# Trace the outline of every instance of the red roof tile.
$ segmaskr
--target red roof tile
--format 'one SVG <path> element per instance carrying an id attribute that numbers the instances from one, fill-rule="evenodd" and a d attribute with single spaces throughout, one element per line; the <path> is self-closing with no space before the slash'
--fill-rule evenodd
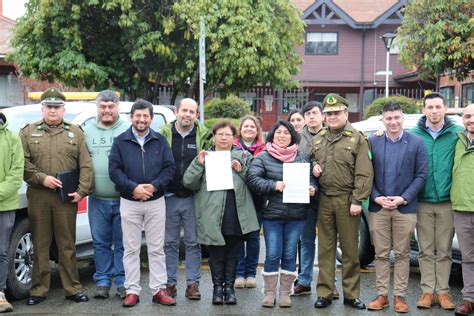
<path id="1" fill-rule="evenodd" d="M 398 2 L 397 0 L 333 0 L 334 5 L 335 4 L 344 11 L 350 16 L 358 23 L 369 23 L 374 21 L 388 10 Z"/>

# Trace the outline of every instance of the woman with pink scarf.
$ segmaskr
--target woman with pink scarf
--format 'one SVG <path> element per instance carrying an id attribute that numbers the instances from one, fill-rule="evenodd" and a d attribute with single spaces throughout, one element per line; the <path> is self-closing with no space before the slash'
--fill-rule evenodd
<path id="1" fill-rule="evenodd" d="M 283 190 L 285 186 L 283 179 L 283 163 L 309 163 L 310 159 L 298 151 L 299 135 L 288 121 L 278 121 L 267 136 L 266 149 L 252 161 L 247 178 L 248 184 L 251 190 L 266 195 L 266 201 L 262 216 L 266 250 L 266 255 L 263 274 L 264 282 L 264 292 L 265 296 L 262 302 L 262 306 L 271 307 L 275 306 L 277 282 L 280 276 L 279 301 L 280 307 L 291 307 L 290 293 L 292 285 L 297 275 L 296 270 L 296 254 L 297 244 L 304 226 L 309 204 L 283 203 Z M 307 171 L 311 181 L 311 185 L 307 193 L 312 196 L 316 193 L 315 181 Z"/>

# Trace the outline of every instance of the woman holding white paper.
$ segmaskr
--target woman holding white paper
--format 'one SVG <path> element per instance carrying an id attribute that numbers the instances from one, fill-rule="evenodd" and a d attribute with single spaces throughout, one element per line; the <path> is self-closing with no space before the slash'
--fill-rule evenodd
<path id="1" fill-rule="evenodd" d="M 229 120 L 223 120 L 216 123 L 212 130 L 214 145 L 209 151 L 201 151 L 191 164 L 184 175 L 183 184 L 194 192 L 197 226 L 197 242 L 208 246 L 209 256 L 209 261 L 214 288 L 213 293 L 212 303 L 216 305 L 221 304 L 236 304 L 234 285 L 238 258 L 243 242 L 243 235 L 259 229 L 254 205 L 251 194 L 245 182 L 248 168 L 252 155 L 245 151 L 233 146 L 233 142 L 236 130 Z M 222 152 L 225 151 L 230 152 L 230 157 L 227 168 L 231 168 L 233 189 L 215 189 L 209 190 L 206 174 L 210 174 L 206 168 L 217 168 L 218 166 L 206 163 L 206 156 L 211 157 L 212 152 Z"/>
<path id="2" fill-rule="evenodd" d="M 266 149 L 252 161 L 247 179 L 249 186 L 252 190 L 266 195 L 267 199 L 265 208 L 262 215 L 266 249 L 266 255 L 263 274 L 264 282 L 264 292 L 265 296 L 262 302 L 263 307 L 273 307 L 275 303 L 278 278 L 280 275 L 279 302 L 280 307 L 291 307 L 290 293 L 292 285 L 297 275 L 296 270 L 296 254 L 297 244 L 304 226 L 309 204 L 283 203 L 283 191 L 285 187 L 283 180 L 283 164 L 288 163 L 309 163 L 309 158 L 298 151 L 299 135 L 288 121 L 278 121 L 267 136 Z M 315 180 L 311 176 L 308 168 L 308 177 L 311 183 L 307 194 L 313 196 L 316 190 Z"/>

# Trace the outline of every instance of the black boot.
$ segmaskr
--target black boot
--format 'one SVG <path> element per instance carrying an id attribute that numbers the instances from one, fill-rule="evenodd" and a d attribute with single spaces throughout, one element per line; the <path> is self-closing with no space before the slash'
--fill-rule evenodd
<path id="1" fill-rule="evenodd" d="M 215 258 L 210 254 L 209 262 L 211 273 L 213 285 L 213 290 L 212 305 L 222 305 L 224 301 L 223 285 L 224 283 L 224 261 L 220 261 Z"/>
<path id="2" fill-rule="evenodd" d="M 224 302 L 225 304 L 234 305 L 237 303 L 234 287 L 235 278 L 236 274 L 236 270 L 238 262 L 238 258 L 232 258 L 231 260 L 227 260 L 225 264 L 225 279 L 224 298 Z"/>

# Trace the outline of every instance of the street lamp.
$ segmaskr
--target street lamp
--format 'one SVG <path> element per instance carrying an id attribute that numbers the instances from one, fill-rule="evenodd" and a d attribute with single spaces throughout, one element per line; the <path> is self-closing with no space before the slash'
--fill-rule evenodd
<path id="1" fill-rule="evenodd" d="M 387 52 L 386 55 L 386 74 L 385 93 L 385 97 L 388 97 L 389 93 L 389 66 L 390 50 L 391 48 L 396 35 L 395 33 L 385 33 L 382 37 Z"/>

